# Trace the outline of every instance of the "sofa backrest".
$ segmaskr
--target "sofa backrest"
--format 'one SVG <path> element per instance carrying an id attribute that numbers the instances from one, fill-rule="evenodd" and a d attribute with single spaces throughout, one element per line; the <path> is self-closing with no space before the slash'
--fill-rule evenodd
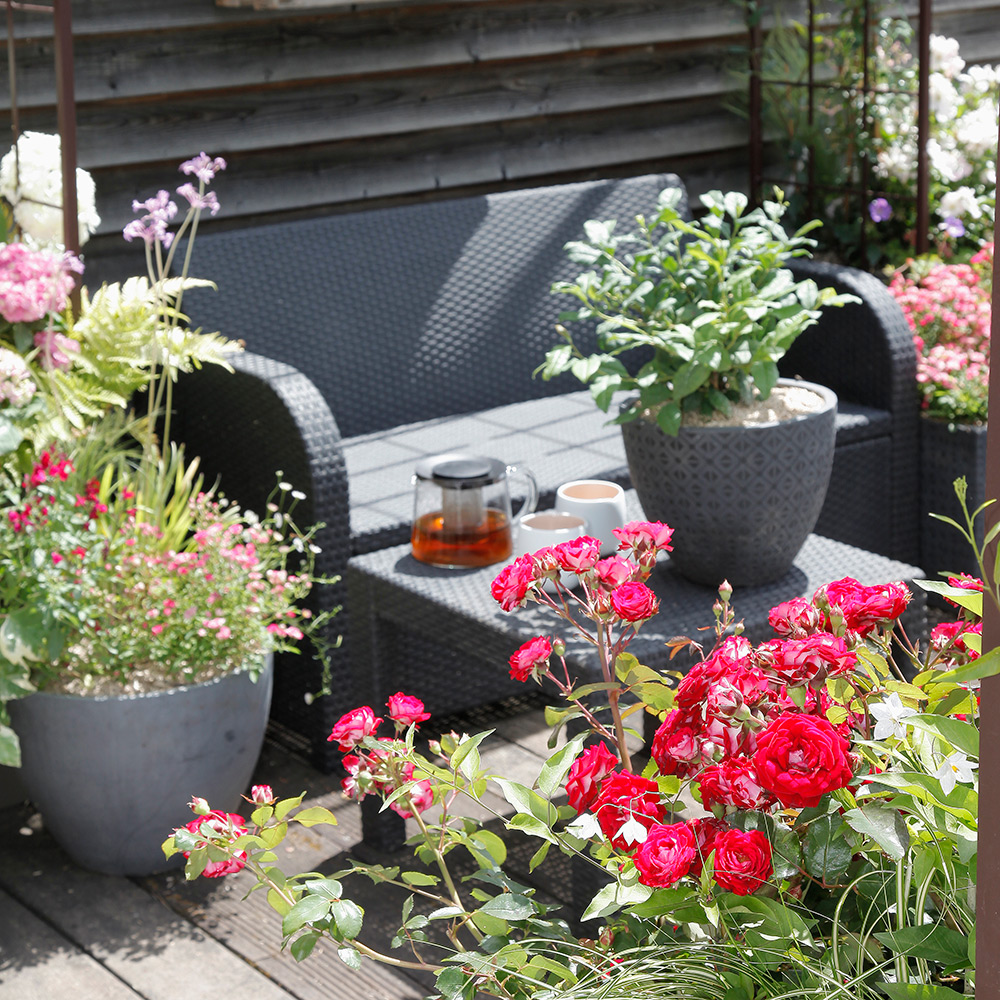
<path id="1" fill-rule="evenodd" d="M 427 419 L 469 412 L 581 388 L 570 375 L 547 383 L 532 374 L 558 339 L 554 329 L 560 312 L 574 307 L 572 299 L 549 292 L 553 281 L 574 279 L 580 268 L 566 259 L 564 244 L 581 237 L 586 219 L 618 220 L 619 231 L 630 231 L 637 214 L 651 215 L 661 189 L 682 184 L 675 175 L 658 174 L 520 190 L 322 217 L 197 236 L 190 274 L 215 281 L 219 289 L 188 292 L 183 305 L 193 324 L 244 341 L 248 350 L 292 365 L 307 374 L 322 393 L 346 437 Z"/>

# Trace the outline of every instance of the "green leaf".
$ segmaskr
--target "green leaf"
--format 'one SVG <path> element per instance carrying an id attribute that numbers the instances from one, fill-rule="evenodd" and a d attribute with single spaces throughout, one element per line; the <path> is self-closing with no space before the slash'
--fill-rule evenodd
<path id="1" fill-rule="evenodd" d="M 938 736 L 956 750 L 965 753 L 968 757 L 978 759 L 979 755 L 979 733 L 975 726 L 958 719 L 937 715 L 919 715 L 908 718 L 906 722 L 918 729 Z"/>
<path id="2" fill-rule="evenodd" d="M 291 941 L 290 950 L 293 957 L 297 962 L 301 962 L 310 955 L 319 939 L 320 935 L 314 932 L 308 932 Z"/>
<path id="3" fill-rule="evenodd" d="M 339 948 L 337 954 L 342 962 L 354 971 L 358 971 L 361 967 L 361 957 L 357 950 L 350 946 L 344 946 Z"/>
<path id="4" fill-rule="evenodd" d="M 501 777 L 495 777 L 495 782 L 500 789 L 507 802 L 520 812 L 533 816 L 547 826 L 551 826 L 557 819 L 557 811 L 554 805 L 533 791 L 520 784 Z"/>
<path id="5" fill-rule="evenodd" d="M 308 893 L 315 895 L 324 896 L 331 899 L 340 899 L 343 895 L 343 886 L 338 880 L 330 878 L 328 879 L 322 879 L 312 880 L 305 882 L 304 887 Z M 276 880 L 276 875 L 280 875 L 277 869 L 271 869 L 269 874 L 273 880 Z"/>
<path id="6" fill-rule="evenodd" d="M 462 1000 L 465 991 L 465 987 L 468 977 L 459 968 L 449 967 L 437 974 L 436 981 L 436 986 L 444 1000 Z"/>
<path id="7" fill-rule="evenodd" d="M 584 733 L 572 738 L 556 753 L 549 758 L 543 765 L 537 781 L 537 786 L 541 794 L 549 800 L 561 785 L 574 761 L 579 754 L 587 735 Z"/>
<path id="8" fill-rule="evenodd" d="M 21 767 L 20 747 L 18 737 L 10 727 L 0 724 L 0 765 L 12 767 Z"/>
<path id="9" fill-rule="evenodd" d="M 316 895 L 307 895 L 294 904 L 282 920 L 282 934 L 288 936 L 307 924 L 322 920 L 326 917 L 333 901 L 327 897 Z"/>
<path id="10" fill-rule="evenodd" d="M 555 844 L 559 842 L 557 837 L 552 833 L 550 825 L 527 813 L 517 813 L 507 821 L 507 828 L 520 831 L 528 835 L 540 838 Z"/>
<path id="11" fill-rule="evenodd" d="M 361 930 L 363 921 L 363 912 L 357 904 L 350 900 L 342 899 L 331 901 L 329 911 L 339 933 L 343 938 L 351 940 L 357 937 Z"/>
<path id="12" fill-rule="evenodd" d="M 426 873 L 413 871 L 409 871 L 401 873 L 400 878 L 409 885 L 422 886 L 430 886 L 439 884 L 440 878 Z"/>
<path id="13" fill-rule="evenodd" d="M 878 987 L 892 1000 L 954 1000 L 959 995 L 954 990 L 944 987 L 927 984 L 907 984 L 880 982 Z"/>
<path id="14" fill-rule="evenodd" d="M 276 819 L 281 820 L 294 808 L 300 805 L 304 798 L 305 792 L 298 796 L 280 800 L 274 804 L 274 815 Z"/>
<path id="15" fill-rule="evenodd" d="M 494 865 L 499 868 L 504 864 L 507 858 L 507 849 L 502 839 L 494 833 L 485 829 L 480 829 L 469 835 L 469 841 L 474 844 L 479 845 L 487 854 Z"/>
<path id="16" fill-rule="evenodd" d="M 480 908 L 480 912 L 505 921 L 514 921 L 526 919 L 532 915 L 536 908 L 530 899 L 522 894 L 514 893 L 505 893 L 492 898 Z"/>
<path id="17" fill-rule="evenodd" d="M 451 760 L 451 766 L 460 770 L 466 777 L 471 779 L 478 773 L 481 762 L 478 748 L 482 741 L 496 730 L 489 730 L 463 740 L 452 755 Z"/>
<path id="18" fill-rule="evenodd" d="M 996 647 L 980 657 L 963 666 L 936 674 L 933 679 L 938 683 L 949 682 L 961 684 L 974 680 L 992 676 L 1000 672 L 1000 647 Z"/>
<path id="19" fill-rule="evenodd" d="M 660 408 L 656 416 L 657 423 L 662 430 L 669 436 L 677 436 L 681 426 L 682 414 L 680 407 L 675 403 L 667 403 Z"/>
<path id="20" fill-rule="evenodd" d="M 860 808 L 848 810 L 844 815 L 845 821 L 857 832 L 874 840 L 885 853 L 894 860 L 901 860 L 905 855 L 910 843 L 910 836 L 905 821 L 898 810 L 872 801 Z"/>
<path id="21" fill-rule="evenodd" d="M 548 853 L 552 845 L 552 841 L 545 841 L 532 856 L 529 862 L 529 873 L 534 871 L 544 860 Z"/>
<path id="22" fill-rule="evenodd" d="M 940 963 L 948 967 L 965 967 L 968 960 L 968 943 L 965 935 L 942 924 L 902 928 L 895 931 L 878 933 L 874 935 L 877 940 L 893 952 Z"/>
<path id="23" fill-rule="evenodd" d="M 852 849 L 842 835 L 838 835 L 837 831 L 842 824 L 839 816 L 826 815 L 817 819 L 810 824 L 803 842 L 803 851 L 806 870 L 813 876 L 826 882 L 834 882 L 846 872 L 852 857 Z"/>
<path id="24" fill-rule="evenodd" d="M 296 814 L 292 818 L 293 821 L 307 827 L 311 827 L 317 825 L 336 825 L 337 821 L 336 816 L 329 810 L 325 808 L 316 806 L 308 808 Z"/>

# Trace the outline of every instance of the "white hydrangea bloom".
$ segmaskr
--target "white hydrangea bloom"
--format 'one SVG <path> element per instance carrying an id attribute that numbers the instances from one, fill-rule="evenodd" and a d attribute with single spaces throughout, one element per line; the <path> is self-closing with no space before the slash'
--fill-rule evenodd
<path id="1" fill-rule="evenodd" d="M 63 237 L 61 143 L 59 135 L 25 131 L 18 139 L 16 155 L 13 147 L 0 161 L 0 194 L 13 208 L 14 220 L 31 242 L 40 247 L 61 246 Z M 90 174 L 79 167 L 76 172 L 80 246 L 84 244 L 100 223 L 96 208 L 96 187 Z"/>
<path id="2" fill-rule="evenodd" d="M 972 65 L 962 75 L 960 82 L 964 89 L 979 94 L 985 94 L 1000 83 L 1000 66 Z"/>
<path id="3" fill-rule="evenodd" d="M 964 179 L 971 175 L 973 168 L 967 159 L 957 150 L 953 148 L 945 148 L 937 139 L 929 139 L 927 145 L 928 158 L 932 170 L 944 180 L 952 182 L 956 182 Z"/>
<path id="4" fill-rule="evenodd" d="M 953 217 L 960 219 L 967 217 L 971 219 L 981 218 L 982 212 L 975 192 L 971 187 L 963 186 L 951 191 L 947 192 L 942 196 L 937 209 L 937 214 L 943 218 Z"/>
<path id="5" fill-rule="evenodd" d="M 956 138 L 973 158 L 980 158 L 995 150 L 997 138 L 997 106 L 987 100 L 975 108 L 964 112 L 957 121 Z"/>
<path id="6" fill-rule="evenodd" d="M 938 35 L 930 34 L 930 67 L 933 72 L 938 72 L 949 78 L 957 76 L 965 68 L 965 61 L 959 56 L 959 44 L 956 39 Z"/>

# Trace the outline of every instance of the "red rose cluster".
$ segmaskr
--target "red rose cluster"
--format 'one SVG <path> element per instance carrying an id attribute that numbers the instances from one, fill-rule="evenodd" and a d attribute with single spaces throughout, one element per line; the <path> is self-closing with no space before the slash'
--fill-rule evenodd
<path id="1" fill-rule="evenodd" d="M 826 714 L 834 705 L 825 680 L 850 674 L 857 667 L 857 648 L 874 628 L 888 625 L 904 611 L 911 595 L 901 582 L 869 588 L 849 578 L 822 587 L 811 601 L 796 599 L 773 608 L 768 618 L 779 637 L 755 647 L 742 636 L 728 636 L 684 677 L 675 693 L 675 704 L 655 734 L 650 752 L 660 773 L 694 780 L 703 806 L 714 815 L 689 822 L 667 823 L 664 800 L 655 781 L 617 769 L 618 762 L 603 742 L 587 748 L 572 765 L 565 785 L 569 803 L 579 813 L 591 810 L 611 847 L 631 855 L 643 884 L 668 887 L 688 875 L 699 876 L 705 860 L 714 853 L 714 878 L 721 887 L 742 895 L 757 891 L 771 876 L 771 846 L 764 832 L 736 830 L 726 820 L 736 812 L 817 806 L 826 793 L 850 784 L 858 761 L 850 751 L 851 715 L 835 727 Z"/>
<path id="2" fill-rule="evenodd" d="M 414 763 L 399 759 L 397 738 L 377 736 L 378 746 L 362 748 L 363 739 L 373 735 L 383 719 L 375 716 L 371 706 L 363 706 L 343 715 L 334 726 L 327 740 L 337 742 L 339 749 L 345 753 L 343 763 L 347 773 L 340 783 L 346 797 L 359 801 L 371 793 L 389 796 L 399 785 L 413 781 Z M 409 727 L 430 718 L 430 714 L 424 711 L 424 703 L 417 698 L 398 691 L 387 700 L 389 715 L 395 725 L 397 736 Z M 414 811 L 422 812 L 433 803 L 433 791 L 430 781 L 425 779 L 414 784 L 407 796 L 395 800 L 388 807 L 404 818 L 412 816 Z"/>

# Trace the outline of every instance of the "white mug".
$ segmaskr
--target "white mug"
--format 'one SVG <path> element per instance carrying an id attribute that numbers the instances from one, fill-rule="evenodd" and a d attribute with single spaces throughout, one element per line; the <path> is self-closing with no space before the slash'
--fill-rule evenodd
<path id="1" fill-rule="evenodd" d="M 613 532 L 615 528 L 622 527 L 626 521 L 625 493 L 622 487 L 614 482 L 598 480 L 578 480 L 563 484 L 556 492 L 555 510 L 576 515 L 586 521 L 589 535 L 599 540 L 601 544 L 601 556 L 607 556 L 617 551 L 619 542 Z"/>
<path id="2" fill-rule="evenodd" d="M 515 557 L 534 552 L 588 534 L 587 522 L 580 516 L 571 513 L 552 510 L 542 510 L 522 516 L 517 523 L 518 528 L 514 546 Z M 562 572 L 560 581 L 565 588 L 572 589 L 578 585 L 579 581 L 576 575 Z M 547 591 L 552 592 L 555 588 L 553 583 L 547 581 L 544 586 Z"/>

